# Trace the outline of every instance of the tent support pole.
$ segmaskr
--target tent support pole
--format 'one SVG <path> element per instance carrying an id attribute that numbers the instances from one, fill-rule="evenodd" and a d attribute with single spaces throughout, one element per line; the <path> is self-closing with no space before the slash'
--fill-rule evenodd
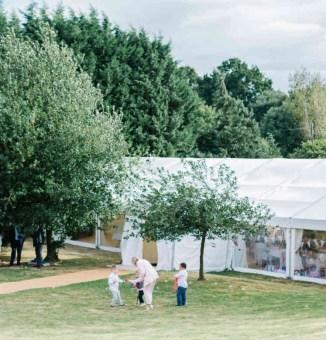
<path id="1" fill-rule="evenodd" d="M 230 237 L 228 237 L 227 242 L 227 246 L 225 262 L 224 270 L 232 270 L 232 258 L 230 252 Z M 231 256 L 231 260 L 230 262 L 230 258 Z"/>
<path id="2" fill-rule="evenodd" d="M 177 242 L 173 241 L 172 248 L 171 264 L 171 270 L 172 270 L 176 269 L 174 268 L 175 258 L 175 248 L 176 244 L 175 243 Z"/>
<path id="3" fill-rule="evenodd" d="M 292 242 L 292 234 L 291 221 L 289 225 L 285 230 L 286 236 L 286 259 L 285 263 L 286 267 L 286 274 L 287 278 L 291 279 L 292 277 Z"/>
<path id="4" fill-rule="evenodd" d="M 100 248 L 101 240 L 100 241 L 101 235 L 101 223 L 100 219 L 97 214 L 96 218 L 96 222 L 95 235 L 95 248 L 98 249 Z"/>

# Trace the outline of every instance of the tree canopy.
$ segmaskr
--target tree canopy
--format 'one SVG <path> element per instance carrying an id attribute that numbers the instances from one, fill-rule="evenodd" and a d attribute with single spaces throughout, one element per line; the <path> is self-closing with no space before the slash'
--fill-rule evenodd
<path id="1" fill-rule="evenodd" d="M 288 96 L 284 93 L 280 91 L 271 90 L 267 90 L 262 93 L 263 94 L 258 95 L 255 102 L 252 106 L 253 113 L 255 118 L 257 122 L 261 122 L 269 110 L 273 108 L 277 108 L 281 106 L 288 98 Z"/>
<path id="2" fill-rule="evenodd" d="M 246 108 L 241 100 L 236 99 L 229 95 L 226 89 L 223 76 L 215 79 L 216 85 L 216 90 L 212 98 L 212 105 L 216 111 L 216 117 L 210 130 L 209 130 L 199 138 L 198 145 L 200 151 L 207 155 L 208 154 L 220 157 L 235 157 L 254 158 L 275 156 L 279 154 L 272 140 L 265 140 L 261 137 L 258 123 L 255 120 L 251 112 Z"/>
<path id="3" fill-rule="evenodd" d="M 164 42 L 162 37 L 151 37 L 143 30 L 138 31 L 133 29 L 125 32 L 116 26 L 112 25 L 106 16 L 99 16 L 95 9 L 91 9 L 88 14 L 77 14 L 71 10 L 67 15 L 60 5 L 52 16 L 44 9 L 38 11 L 35 5 L 31 5 L 25 13 L 25 20 L 23 34 L 37 41 L 39 26 L 46 21 L 57 33 L 57 39 L 65 44 L 73 50 L 82 69 L 88 72 L 92 79 L 95 86 L 99 86 L 102 91 L 105 104 L 121 114 L 123 125 L 124 134 L 129 145 L 129 153 L 133 155 L 180 156 L 195 155 L 197 147 L 196 142 L 199 135 L 206 126 L 206 113 L 204 105 L 190 79 L 190 74 L 173 59 L 170 45 Z"/>
<path id="4" fill-rule="evenodd" d="M 237 58 L 231 58 L 222 62 L 211 75 L 206 75 L 200 83 L 200 92 L 203 98 L 210 104 L 216 90 L 216 78 L 223 75 L 227 91 L 233 98 L 241 100 L 246 107 L 251 108 L 255 103 L 258 96 L 268 90 L 272 90 L 272 81 L 265 76 L 259 69 L 257 66 L 250 67 L 244 62 Z"/>
<path id="5" fill-rule="evenodd" d="M 182 66 L 173 58 L 170 44 L 165 42 L 164 37 L 148 35 L 144 30 L 124 30 L 112 24 L 107 16 L 99 13 L 93 8 L 86 13 L 77 13 L 61 5 L 53 12 L 49 12 L 46 7 L 39 8 L 36 3 L 32 3 L 23 13 L 24 18 L 20 21 L 16 15 L 9 16 L 1 9 L 0 14 L 0 35 L 5 33 L 9 27 L 18 35 L 36 42 L 40 39 L 40 27 L 46 22 L 57 34 L 57 41 L 66 45 L 72 49 L 79 67 L 89 74 L 95 87 L 99 87 L 103 95 L 103 102 L 113 110 L 120 113 L 125 137 L 129 145 L 129 154 L 143 156 L 180 156 L 184 157 L 201 156 L 262 157 L 277 156 L 281 154 L 286 157 L 304 140 L 323 138 L 324 124 L 323 104 L 326 96 L 324 81 L 319 75 L 314 75 L 307 72 L 299 72 L 292 77 L 289 95 L 273 89 L 271 80 L 255 65 L 251 66 L 237 58 L 230 58 L 217 65 L 212 73 L 200 76 L 190 66 Z M 229 98 L 223 111 L 216 106 L 216 94 L 219 90 L 221 76 L 224 80 L 224 84 Z M 247 153 L 253 144 L 246 145 L 244 136 L 248 136 L 251 142 L 256 133 L 255 148 L 256 152 Z M 216 147 L 224 140 L 227 147 Z M 222 94 L 220 102 L 226 99 Z"/>
<path id="6" fill-rule="evenodd" d="M 293 111 L 293 107 L 290 100 L 285 100 L 282 105 L 278 106 L 272 106 L 267 112 L 264 116 L 260 124 L 261 129 L 263 136 L 272 135 L 275 141 L 276 145 L 280 148 L 282 155 L 286 157 L 294 151 L 294 149 L 298 148 L 303 140 L 304 137 L 302 131 L 299 118 L 295 116 Z"/>
<path id="7" fill-rule="evenodd" d="M 81 72 L 71 50 L 57 43 L 55 34 L 45 26 L 38 37 L 39 42 L 24 40 L 13 33 L 9 33 L 0 39 L 0 178 L 0 214 L 2 223 L 18 222 L 28 228 L 41 225 L 47 229 L 48 235 L 54 234 L 63 239 L 77 229 L 84 228 L 95 220 L 96 215 L 102 215 L 112 212 L 115 205 L 114 194 L 118 189 L 123 174 L 122 157 L 126 150 L 120 122 L 117 115 L 105 113 L 101 92 L 93 86 L 90 78 L 85 72 Z"/>
<path id="8" fill-rule="evenodd" d="M 294 74 L 291 79 L 290 97 L 293 108 L 294 115 L 296 116 L 300 123 L 305 139 L 318 139 L 326 137 L 326 84 L 319 74 L 314 74 L 304 70 Z"/>
<path id="9" fill-rule="evenodd" d="M 303 142 L 301 146 L 297 148 L 291 156 L 295 158 L 326 158 L 326 139 L 318 139 L 314 140 L 310 140 L 305 142 Z"/>
<path id="10" fill-rule="evenodd" d="M 103 95 L 103 103 L 120 114 L 123 125 L 123 132 L 129 145 L 129 154 L 143 156 L 216 156 L 226 154 L 225 150 L 217 147 L 217 139 L 225 140 L 232 130 L 234 135 L 240 132 L 239 139 L 233 138 L 228 140 L 228 154 L 234 157 L 248 157 L 248 147 L 244 143 L 243 135 L 252 136 L 257 127 L 254 120 L 260 125 L 255 144 L 258 152 L 249 155 L 251 157 L 264 157 L 281 155 L 287 157 L 302 141 L 324 138 L 325 115 L 323 109 L 326 96 L 325 82 L 319 74 L 311 74 L 306 71 L 297 72 L 291 79 L 289 95 L 273 89 L 271 80 L 255 65 L 251 66 L 238 58 L 230 58 L 217 65 L 212 73 L 202 76 L 198 75 L 194 69 L 188 66 L 182 66 L 173 58 L 170 44 L 165 42 L 164 37 L 148 35 L 144 30 L 124 30 L 112 24 L 107 16 L 92 9 L 85 13 L 77 13 L 60 5 L 53 12 L 32 2 L 24 12 L 22 21 L 16 14 L 9 15 L 0 7 L 0 35 L 5 34 L 8 29 L 15 31 L 16 35 L 38 42 L 40 41 L 40 27 L 46 23 L 57 33 L 56 40 L 72 49 L 79 67 L 89 74 L 95 87 L 99 87 Z M 223 112 L 216 107 L 216 94 L 219 90 L 221 76 L 230 99 Z M 239 144 L 235 153 L 233 143 Z M 217 129 L 217 124 L 223 130 Z"/>
<path id="11" fill-rule="evenodd" d="M 242 236 L 254 235 L 265 228 L 266 222 L 272 217 L 269 211 L 263 204 L 253 204 L 246 198 L 239 198 L 238 193 L 237 180 L 233 172 L 227 166 L 223 165 L 218 168 L 209 167 L 204 160 L 196 162 L 184 162 L 184 168 L 174 175 L 162 169 L 154 173 L 153 180 L 148 180 L 148 177 L 141 183 L 139 193 L 132 202 L 131 207 L 133 214 L 138 218 L 135 222 L 135 232 L 146 240 L 179 240 L 184 236 L 189 235 L 201 241 L 200 264 L 199 279 L 204 279 L 204 249 L 206 239 L 213 239 L 218 238 L 227 239 L 235 235 Z"/>

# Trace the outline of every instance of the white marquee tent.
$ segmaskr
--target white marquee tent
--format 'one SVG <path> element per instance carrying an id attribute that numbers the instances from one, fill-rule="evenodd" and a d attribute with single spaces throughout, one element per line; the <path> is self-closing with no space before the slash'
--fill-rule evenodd
<path id="1" fill-rule="evenodd" d="M 275 214 L 272 223 L 303 228 L 308 227 L 314 227 L 318 229 L 325 230 L 326 212 L 325 206 L 326 200 L 326 160 L 321 159 L 215 159 L 206 159 L 208 165 L 213 167 L 225 164 L 235 171 L 240 189 L 240 195 L 245 196 L 257 201 L 266 203 Z M 175 158 L 143 158 L 140 167 L 144 168 L 149 167 L 153 169 L 162 167 L 173 173 L 178 171 L 183 167 L 182 160 Z"/>
<path id="2" fill-rule="evenodd" d="M 271 210 L 274 216 L 270 222 L 270 226 L 274 226 L 275 231 L 271 239 L 257 239 L 250 242 L 240 239 L 236 241 L 208 240 L 205 251 L 205 268 L 209 271 L 216 271 L 231 267 L 237 270 L 254 272 L 315 282 L 326 282 L 326 160 L 322 159 L 211 159 L 206 159 L 208 166 L 217 167 L 224 163 L 235 171 L 239 186 L 239 194 L 255 201 L 265 203 Z M 176 267 L 179 262 L 186 261 L 190 269 L 198 270 L 199 252 L 199 242 L 186 236 L 182 241 L 176 243 L 161 241 L 157 242 L 157 263 L 158 269 L 168 270 Z M 120 247 L 124 265 L 129 265 L 132 256 L 142 256 L 143 242 L 139 239 L 123 239 L 133 223 L 127 218 L 125 224 Z M 177 158 L 141 158 L 138 167 L 145 171 L 162 167 L 173 173 L 183 168 L 182 160 Z"/>

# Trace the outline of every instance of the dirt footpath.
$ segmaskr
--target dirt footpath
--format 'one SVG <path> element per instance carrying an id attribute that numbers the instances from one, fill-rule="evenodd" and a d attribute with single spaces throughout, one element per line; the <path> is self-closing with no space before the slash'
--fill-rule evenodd
<path id="1" fill-rule="evenodd" d="M 54 288 L 78 283 L 94 281 L 102 279 L 107 278 L 110 268 L 101 268 L 99 269 L 85 270 L 72 273 L 61 274 L 59 275 L 32 279 L 14 282 L 2 283 L 0 285 L 0 294 L 6 294 L 13 293 L 26 290 L 42 288 Z M 122 275 L 129 272 L 121 270 L 118 272 Z"/>

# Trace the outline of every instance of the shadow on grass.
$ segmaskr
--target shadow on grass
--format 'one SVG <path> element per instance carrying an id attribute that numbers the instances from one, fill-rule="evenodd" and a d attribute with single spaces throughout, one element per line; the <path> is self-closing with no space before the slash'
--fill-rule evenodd
<path id="1" fill-rule="evenodd" d="M 83 270 L 101 268 L 105 267 L 108 265 L 120 263 L 121 258 L 119 253 L 113 253 L 99 250 L 83 248 L 69 245 L 62 249 L 60 253 L 62 260 L 54 265 L 44 267 L 40 269 L 29 266 L 26 261 L 26 257 L 24 258 L 21 266 L 16 266 L 8 267 L 9 256 L 7 254 L 1 257 L 1 261 L 6 261 L 6 265 L 0 265 L 0 282 L 10 282 L 43 277 Z M 27 248 L 26 252 L 28 255 L 32 254 L 31 250 Z"/>

